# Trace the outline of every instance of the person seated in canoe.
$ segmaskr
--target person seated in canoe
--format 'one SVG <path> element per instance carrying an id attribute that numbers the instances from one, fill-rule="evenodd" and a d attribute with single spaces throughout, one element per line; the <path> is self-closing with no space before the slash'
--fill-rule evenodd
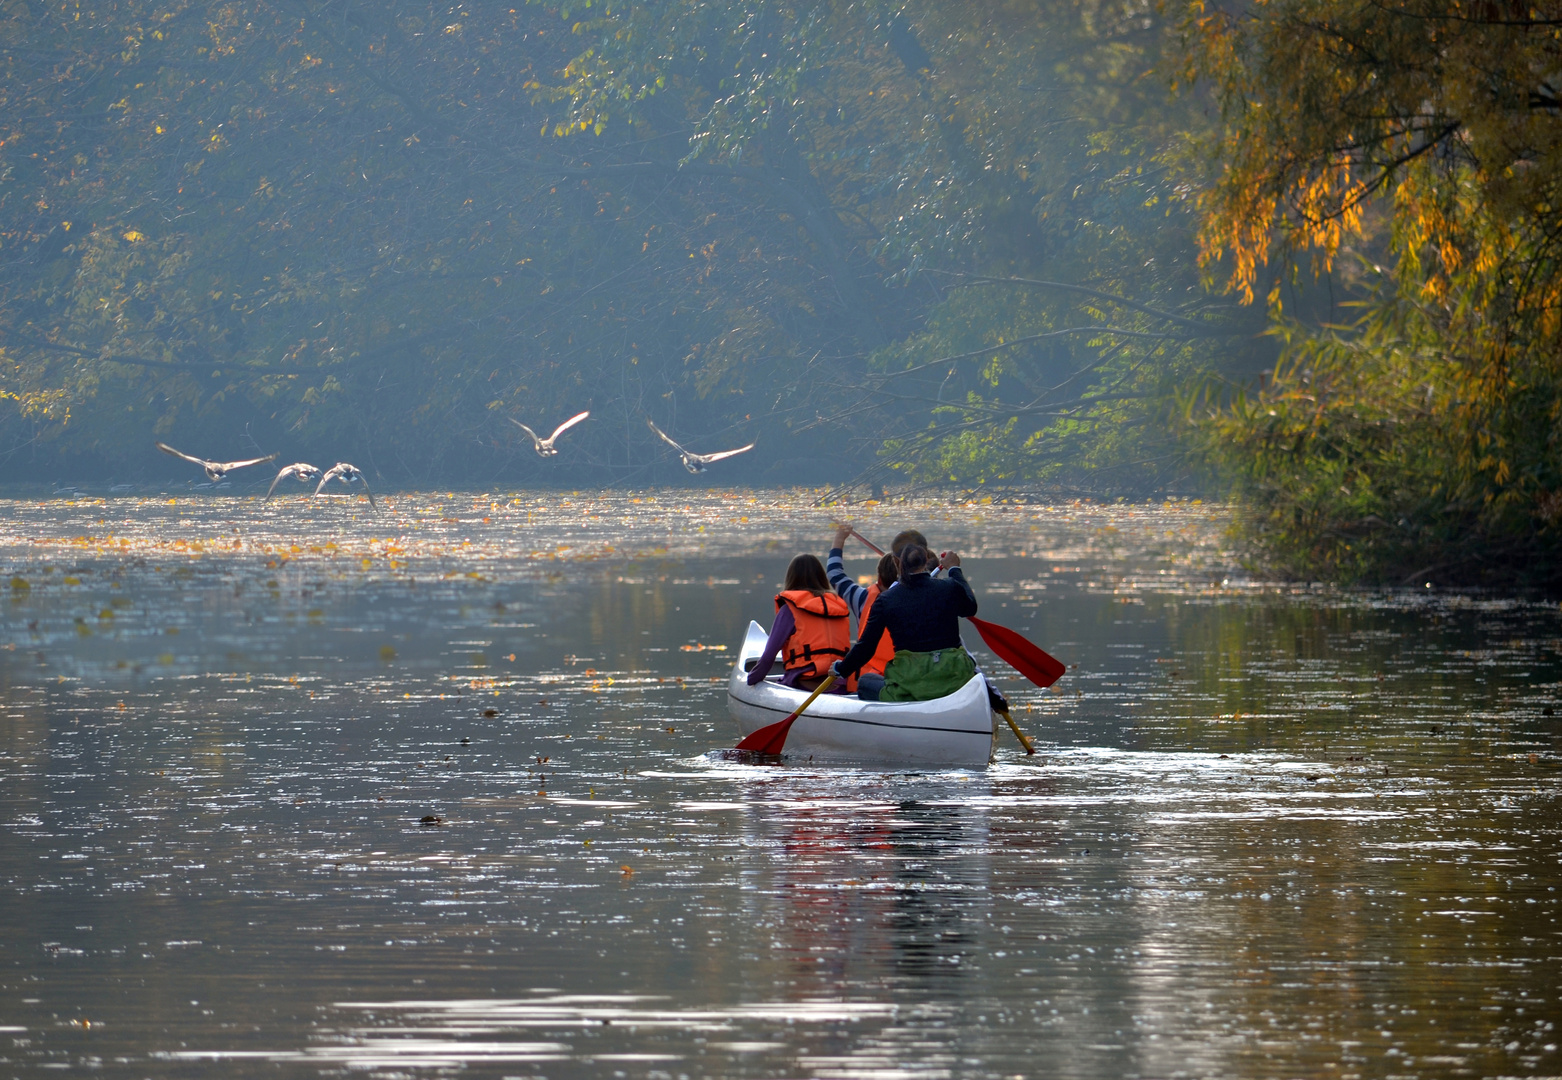
<path id="1" fill-rule="evenodd" d="M 892 635 L 897 650 L 881 676 L 865 674 L 858 678 L 857 692 L 863 700 L 902 701 L 931 700 L 955 692 L 976 674 L 975 664 L 961 643 L 959 618 L 977 614 L 977 601 L 961 570 L 959 554 L 949 551 L 936 563 L 948 572 L 944 578 L 931 577 L 935 557 L 924 547 L 910 543 L 900 551 L 898 582 L 875 600 L 866 625 L 852 649 L 829 669 L 832 674 L 850 679 L 865 667 L 886 632 Z"/>
<path id="2" fill-rule="evenodd" d="M 875 586 L 864 588 L 856 584 L 845 571 L 843 561 L 843 546 L 854 531 L 850 523 L 839 523 L 826 565 L 830 583 L 847 602 L 858 617 L 859 641 L 865 626 L 870 605 L 866 600 L 868 594 Z M 907 529 L 897 534 L 891 542 L 890 554 L 880 559 L 878 592 L 887 591 L 894 582 L 893 575 L 898 571 L 885 572 L 886 562 L 908 545 L 913 544 L 932 551 L 925 537 L 919 530 Z M 881 675 L 894 653 L 892 634 L 886 632 L 873 658 L 863 669 L 863 674 Z M 1006 697 L 983 675 L 992 708 L 1001 713 L 1007 713 L 1009 706 Z M 936 579 L 942 567 L 936 565 L 930 572 Z"/>
<path id="3" fill-rule="evenodd" d="M 846 604 L 856 620 L 859 636 L 866 625 L 875 600 L 895 584 L 898 576 L 899 562 L 893 554 L 886 554 L 880 557 L 876 570 L 877 576 L 873 583 L 865 587 L 856 582 L 846 573 L 843 563 L 843 546 L 853 531 L 849 524 L 839 524 L 825 565 L 829 582 Z M 886 632 L 872 658 L 863 666 L 863 674 L 882 676 L 886 665 L 893 658 L 895 649 L 891 635 Z"/>
<path id="4" fill-rule="evenodd" d="M 748 685 L 756 685 L 766 677 L 778 655 L 784 654 L 784 674 L 780 683 L 790 687 L 811 691 L 817 688 L 827 675 L 830 664 L 846 656 L 850 645 L 849 609 L 845 601 L 830 589 L 823 565 L 814 554 L 804 553 L 795 557 L 788 566 L 783 591 L 775 596 L 776 617 L 765 647 L 753 669 L 747 675 Z M 841 685 L 835 692 L 847 692 L 847 686 Z"/>

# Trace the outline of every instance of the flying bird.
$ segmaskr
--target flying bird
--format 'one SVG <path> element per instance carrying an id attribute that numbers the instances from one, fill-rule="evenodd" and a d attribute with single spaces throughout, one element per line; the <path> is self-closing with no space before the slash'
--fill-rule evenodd
<path id="1" fill-rule="evenodd" d="M 589 410 L 575 415 L 561 424 L 546 439 L 539 437 L 530 427 L 506 416 L 533 440 L 534 448 L 539 456 L 547 458 L 559 453 L 554 443 L 565 431 L 588 418 L 590 414 Z"/>
<path id="2" fill-rule="evenodd" d="M 210 481 L 215 483 L 223 479 L 229 471 L 275 460 L 278 454 L 274 453 L 268 456 L 232 462 L 220 462 L 210 461 L 186 454 L 160 441 L 154 444 L 157 448 L 166 453 L 202 467 Z"/>
<path id="3" fill-rule="evenodd" d="M 752 449 L 756 444 L 752 443 L 737 449 L 709 454 L 699 454 L 687 450 L 671 438 L 647 418 L 647 423 L 651 430 L 680 454 L 684 468 L 693 475 L 704 472 L 709 464 L 740 454 Z"/>
<path id="4" fill-rule="evenodd" d="M 285 467 L 280 470 L 271 484 L 264 501 L 269 499 L 280 482 L 285 478 L 292 477 L 306 483 L 320 475 L 321 470 L 311 464 L 299 462 Z"/>
<path id="5" fill-rule="evenodd" d="M 330 469 L 326 471 L 320 480 L 315 492 L 316 497 L 320 495 L 328 483 L 334 479 L 339 479 L 345 484 L 349 485 L 354 481 L 359 481 L 363 483 L 372 507 L 378 508 L 363 472 L 350 463 L 339 462 Z"/>

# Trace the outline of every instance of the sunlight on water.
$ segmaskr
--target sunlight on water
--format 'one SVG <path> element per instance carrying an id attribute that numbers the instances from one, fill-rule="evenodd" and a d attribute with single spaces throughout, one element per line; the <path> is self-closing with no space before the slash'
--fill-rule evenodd
<path id="1" fill-rule="evenodd" d="M 1070 666 L 1052 690 L 1031 688 L 978 649 L 1041 751 L 1028 759 L 1005 731 L 987 771 L 782 767 L 733 761 L 724 683 L 748 620 L 768 621 L 785 561 L 799 549 L 824 551 L 831 516 L 802 494 L 669 492 L 388 495 L 379 514 L 360 499 L 141 498 L 1 503 L 0 744 L 0 1027 L 12 1072 L 59 1068 L 115 1075 L 618 1076 L 826 1077 L 1543 1075 L 1556 1073 L 1561 633 L 1554 604 L 1423 590 L 1352 592 L 1251 581 L 1225 549 L 1221 511 L 1204 506 L 882 504 L 853 510 L 871 538 L 914 524 L 964 555 L 985 617 L 1019 629 Z M 867 575 L 873 557 L 856 548 L 847 568 Z"/>

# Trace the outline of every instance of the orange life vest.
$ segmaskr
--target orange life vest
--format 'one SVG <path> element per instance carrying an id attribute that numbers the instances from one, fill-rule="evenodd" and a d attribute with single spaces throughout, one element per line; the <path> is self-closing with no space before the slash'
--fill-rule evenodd
<path id="1" fill-rule="evenodd" d="M 775 596 L 777 613 L 785 603 L 791 610 L 796 625 L 784 648 L 784 666 L 786 670 L 807 669 L 806 678 L 823 677 L 832 663 L 844 657 L 850 646 L 849 607 L 838 595 L 831 593 L 820 596 L 806 590 L 789 590 Z"/>
<path id="2" fill-rule="evenodd" d="M 882 636 L 874 654 L 861 670 L 865 672 L 871 672 L 882 675 L 889 661 L 893 659 L 895 654 L 895 647 L 887 629 Z M 867 596 L 859 615 L 858 626 L 859 639 L 866 626 L 874 603 L 884 591 L 876 580 L 868 589 Z"/>

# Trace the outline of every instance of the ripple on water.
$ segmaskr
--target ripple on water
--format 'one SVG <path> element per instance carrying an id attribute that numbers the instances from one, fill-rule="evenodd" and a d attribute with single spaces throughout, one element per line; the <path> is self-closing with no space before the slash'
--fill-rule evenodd
<path id="1" fill-rule="evenodd" d="M 828 515 L 794 493 L 392 494 L 382 515 L 351 499 L 129 498 L 0 504 L 6 602 L 0 606 L 0 877 L 14 900 L 0 907 L 1 1015 L 18 1066 L 228 1074 L 639 1076 L 1388 1075 L 1556 1073 L 1557 787 L 1558 610 L 1525 599 L 1284 586 L 1244 579 L 1224 548 L 1222 510 L 1205 506 L 873 505 L 857 515 L 871 537 L 914 523 L 964 552 L 986 615 L 1023 630 L 1071 666 L 1053 692 L 1027 687 L 983 655 L 1042 751 L 1029 759 L 1006 741 L 985 773 L 752 765 L 721 754 L 736 737 L 720 689 L 743 627 L 768 615 L 786 558 L 829 537 Z"/>

